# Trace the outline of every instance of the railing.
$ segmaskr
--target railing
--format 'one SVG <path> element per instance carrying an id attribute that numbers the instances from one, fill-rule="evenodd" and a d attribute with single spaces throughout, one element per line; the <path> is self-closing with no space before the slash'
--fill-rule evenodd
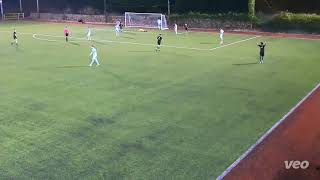
<path id="1" fill-rule="evenodd" d="M 3 20 L 23 20 L 25 17 L 24 13 L 6 13 L 5 15 L 4 13 Z"/>

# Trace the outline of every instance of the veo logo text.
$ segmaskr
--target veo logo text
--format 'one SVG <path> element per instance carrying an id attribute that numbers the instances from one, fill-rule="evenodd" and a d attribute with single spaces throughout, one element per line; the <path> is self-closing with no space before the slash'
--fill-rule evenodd
<path id="1" fill-rule="evenodd" d="M 292 161 L 284 161 L 285 165 L 286 170 L 287 169 L 292 169 L 290 168 L 297 169 L 307 169 L 309 166 L 310 165 L 308 161 L 296 161 L 290 160 Z"/>

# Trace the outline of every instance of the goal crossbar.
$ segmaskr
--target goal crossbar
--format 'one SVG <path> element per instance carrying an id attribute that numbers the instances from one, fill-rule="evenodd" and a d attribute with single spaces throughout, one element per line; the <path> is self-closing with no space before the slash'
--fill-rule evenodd
<path id="1" fill-rule="evenodd" d="M 125 15 L 125 27 L 132 28 L 146 28 L 163 30 L 168 29 L 167 21 L 166 16 L 160 13 L 140 13 L 130 12 L 126 12 Z"/>

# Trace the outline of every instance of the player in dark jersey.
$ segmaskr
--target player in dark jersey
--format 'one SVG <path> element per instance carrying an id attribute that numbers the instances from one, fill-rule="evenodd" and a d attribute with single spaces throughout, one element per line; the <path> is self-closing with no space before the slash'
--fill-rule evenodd
<path id="1" fill-rule="evenodd" d="M 123 25 L 121 21 L 120 22 L 119 26 L 120 28 L 120 32 L 123 32 Z"/>
<path id="2" fill-rule="evenodd" d="M 161 44 L 163 37 L 162 39 L 162 34 L 159 34 L 157 38 L 157 46 L 156 51 L 160 51 L 160 48 Z"/>
<path id="3" fill-rule="evenodd" d="M 265 50 L 266 42 L 265 43 L 261 42 L 262 43 L 258 44 L 258 46 L 260 49 L 260 56 L 259 63 L 262 64 L 264 63 Z"/>
<path id="4" fill-rule="evenodd" d="M 184 27 L 186 32 L 190 31 L 189 30 L 188 24 L 185 24 Z"/>
<path id="5" fill-rule="evenodd" d="M 11 45 L 16 44 L 14 45 L 18 45 L 18 41 L 16 29 L 14 29 L 12 36 L 13 34 L 13 42 L 12 40 Z"/>

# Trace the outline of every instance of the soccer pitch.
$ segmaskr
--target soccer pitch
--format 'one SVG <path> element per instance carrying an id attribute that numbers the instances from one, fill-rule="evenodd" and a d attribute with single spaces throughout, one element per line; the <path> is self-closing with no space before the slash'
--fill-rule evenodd
<path id="1" fill-rule="evenodd" d="M 0 23 L 0 96 L 0 179 L 184 179 L 214 179 L 222 172 L 319 82 L 320 73 L 319 69 L 320 41 L 276 38 L 225 34 L 225 46 L 220 48 L 218 34 L 193 32 L 176 35 L 169 31 L 163 31 L 163 46 L 160 53 L 155 51 L 157 31 L 141 32 L 130 30 L 117 38 L 111 27 L 93 26 L 93 39 L 98 51 L 98 56 L 101 66 L 88 68 L 91 43 L 85 40 L 86 25 L 70 25 L 72 36 L 69 43 L 65 42 L 63 36 L 64 24 L 32 23 Z M 261 41 L 267 41 L 265 64 L 257 64 L 259 52 L 256 44 Z M 19 48 L 11 45 L 13 27 L 17 29 Z"/>

